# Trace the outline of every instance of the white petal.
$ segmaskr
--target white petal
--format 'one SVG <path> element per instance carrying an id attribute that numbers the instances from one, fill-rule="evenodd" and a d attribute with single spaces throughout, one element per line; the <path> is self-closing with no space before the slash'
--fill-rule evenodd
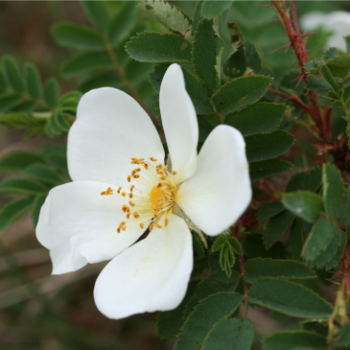
<path id="1" fill-rule="evenodd" d="M 50 191 L 49 195 L 41 209 L 39 220 L 36 230 L 37 237 L 40 243 L 50 250 L 50 254 L 53 262 L 53 273 L 58 274 L 76 270 L 89 263 L 93 263 L 111 259 L 135 242 L 141 236 L 144 231 L 139 225 L 140 221 L 132 218 L 129 222 L 122 211 L 122 207 L 128 200 L 116 193 L 117 187 L 95 182 L 82 181 L 69 183 L 57 187 Z M 127 221 L 127 229 L 119 234 L 116 231 L 121 221 Z M 115 195 L 100 195 L 109 187 L 113 188 Z"/>
<path id="2" fill-rule="evenodd" d="M 87 180 L 113 184 L 125 187 L 127 175 L 136 167 L 130 164 L 131 157 L 148 159 L 155 156 L 162 164 L 164 160 L 164 151 L 160 139 L 154 126 L 146 113 L 134 99 L 122 91 L 112 88 L 107 87 L 93 90 L 84 95 L 79 102 L 77 113 L 77 119 L 70 130 L 68 137 L 68 167 L 71 178 L 75 181 Z"/>
<path id="3" fill-rule="evenodd" d="M 346 52 L 346 44 L 344 38 L 345 36 L 350 35 L 350 13 L 342 11 L 337 11 L 329 14 L 325 23 L 325 27 L 328 31 L 333 32 L 333 34 L 327 43 L 328 47 L 335 47 L 342 50 L 342 51 Z"/>
<path id="4" fill-rule="evenodd" d="M 198 163 L 196 173 L 189 179 L 182 184 L 177 193 L 176 200 L 177 204 L 181 207 L 189 218 L 202 230 L 209 235 L 217 235 L 226 229 L 236 221 L 245 210 L 250 202 L 252 193 L 249 172 L 248 163 L 246 157 L 244 140 L 240 132 L 234 128 L 222 125 L 215 128 L 208 137 L 203 146 L 198 157 Z"/>
<path id="5" fill-rule="evenodd" d="M 311 31 L 317 28 L 326 24 L 325 21 L 327 14 L 323 12 L 317 11 L 313 11 L 311 12 L 304 14 L 306 15 L 301 16 L 300 21 L 301 28 L 305 31 Z"/>
<path id="6" fill-rule="evenodd" d="M 197 116 L 192 102 L 185 88 L 185 84 L 183 74 L 180 66 L 176 64 L 172 64 L 168 69 L 165 74 L 161 85 L 159 99 L 162 121 L 168 146 L 172 164 L 172 170 L 177 172 L 177 181 L 180 182 L 188 178 L 195 172 L 197 159 L 198 128 Z"/>
<path id="7" fill-rule="evenodd" d="M 147 238 L 137 243 L 112 260 L 104 269 L 97 279 L 94 292 L 95 301 L 98 308 L 103 314 L 110 318 L 119 319 L 138 313 L 170 310 L 176 308 L 181 302 L 185 295 L 193 266 L 192 243 L 191 234 L 184 221 L 173 214 L 167 227 L 162 229 L 154 228 Z"/>

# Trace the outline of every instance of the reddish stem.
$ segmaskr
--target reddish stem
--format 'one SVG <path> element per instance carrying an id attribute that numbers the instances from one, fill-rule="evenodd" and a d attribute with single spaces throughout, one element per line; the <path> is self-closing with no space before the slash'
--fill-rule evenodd
<path id="1" fill-rule="evenodd" d="M 350 300 L 350 237 L 347 238 L 347 243 L 345 249 L 342 259 L 341 264 L 341 275 L 340 286 L 344 281 L 345 283 L 348 297 Z"/>
<path id="2" fill-rule="evenodd" d="M 307 72 L 305 68 L 305 64 L 307 61 L 307 53 L 304 45 L 302 41 L 298 24 L 294 0 L 291 0 L 292 13 L 293 17 L 293 22 L 290 18 L 288 12 L 283 6 L 284 2 L 276 0 L 272 0 L 272 3 L 281 19 L 281 21 L 287 32 L 287 34 L 296 55 L 301 71 L 301 79 L 304 79 L 306 86 L 308 83 L 308 76 Z M 310 90 L 308 90 L 307 94 L 313 107 L 314 112 L 310 115 L 313 119 L 318 127 L 320 136 L 322 135 L 324 129 L 323 126 L 323 121 L 321 115 L 321 111 L 318 102 L 316 93 Z M 292 27 L 294 22 L 294 28 Z"/>
<path id="3" fill-rule="evenodd" d="M 297 104 L 305 110 L 311 117 L 313 120 L 318 117 L 317 116 L 316 112 L 310 107 L 303 102 L 300 98 L 292 96 L 290 96 L 284 93 L 278 91 L 271 88 L 269 88 L 268 91 L 272 93 L 285 99 L 288 99 L 293 102 Z"/>
<path id="4" fill-rule="evenodd" d="M 325 137 L 329 138 L 330 141 L 334 140 L 333 139 L 331 129 L 331 120 L 332 108 L 330 107 L 328 108 L 327 108 L 325 112 L 324 123 L 324 129 Z"/>

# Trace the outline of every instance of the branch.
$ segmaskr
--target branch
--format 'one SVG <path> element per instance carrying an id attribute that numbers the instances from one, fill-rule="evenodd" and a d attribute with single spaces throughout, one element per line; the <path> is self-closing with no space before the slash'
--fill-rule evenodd
<path id="1" fill-rule="evenodd" d="M 276 0 L 272 0 L 272 4 L 276 10 L 281 20 L 281 21 L 287 32 L 288 37 L 296 55 L 301 71 L 301 76 L 299 82 L 302 78 L 307 86 L 308 82 L 308 73 L 306 72 L 305 65 L 307 61 L 307 55 L 305 47 L 302 41 L 298 24 L 294 0 L 291 0 L 291 5 L 293 18 L 293 22 L 290 18 L 287 9 L 284 8 L 283 2 Z M 311 114 L 309 113 L 315 122 L 319 130 L 320 136 L 323 134 L 324 127 L 320 109 L 316 93 L 310 90 L 308 90 L 307 94 L 313 107 L 313 113 Z M 292 27 L 294 22 L 294 28 Z"/>

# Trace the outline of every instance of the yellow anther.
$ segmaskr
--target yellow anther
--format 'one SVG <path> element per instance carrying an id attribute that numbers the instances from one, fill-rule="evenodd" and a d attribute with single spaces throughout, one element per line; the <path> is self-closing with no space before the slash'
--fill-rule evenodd
<path id="1" fill-rule="evenodd" d="M 168 224 L 168 220 L 169 221 L 167 217 L 165 220 L 164 226 L 165 228 Z"/>
<path id="2" fill-rule="evenodd" d="M 131 219 L 130 218 L 131 213 L 129 211 L 128 214 L 126 216 L 127 219 Z"/>
<path id="3" fill-rule="evenodd" d="M 131 177 L 132 176 L 128 175 L 127 180 L 129 182 L 131 182 Z"/>
<path id="4" fill-rule="evenodd" d="M 164 168 L 164 172 L 167 173 L 168 171 L 168 166 L 167 164 Z"/>
<path id="5" fill-rule="evenodd" d="M 138 158 L 140 159 L 136 158 L 130 158 L 132 159 L 131 164 L 135 164 L 140 165 L 138 164 L 143 164 L 143 163 L 145 159 L 143 158 Z"/>
<path id="6" fill-rule="evenodd" d="M 113 189 L 112 191 L 111 187 L 108 187 L 106 191 L 102 192 L 101 191 L 101 195 L 112 195 L 113 193 Z"/>
<path id="7" fill-rule="evenodd" d="M 129 197 L 130 199 L 133 198 L 133 194 L 131 193 L 129 193 Z"/>
<path id="8" fill-rule="evenodd" d="M 130 189 L 130 192 L 132 192 L 135 186 L 133 184 Z"/>
<path id="9" fill-rule="evenodd" d="M 135 205 L 130 199 L 129 203 L 133 208 Z"/>
<path id="10" fill-rule="evenodd" d="M 120 228 L 117 228 L 117 233 L 120 234 L 121 230 Z"/>
<path id="11" fill-rule="evenodd" d="M 122 188 L 123 187 L 119 187 L 119 189 L 117 191 L 118 194 L 120 194 L 120 192 Z"/>
<path id="12" fill-rule="evenodd" d="M 126 195 L 126 193 L 124 192 L 122 192 L 122 196 L 125 197 Z"/>
<path id="13" fill-rule="evenodd" d="M 130 210 L 128 206 L 124 205 L 122 207 L 122 211 L 125 213 L 129 211 Z"/>
<path id="14" fill-rule="evenodd" d="M 144 228 L 144 224 L 142 223 L 140 223 L 140 228 L 143 229 Z"/>
<path id="15" fill-rule="evenodd" d="M 158 160 L 153 157 L 150 157 L 150 160 L 154 162 L 155 162 L 157 161 Z"/>
<path id="16" fill-rule="evenodd" d="M 173 171 L 172 174 L 175 175 L 178 173 L 175 171 Z"/>
<path id="17" fill-rule="evenodd" d="M 162 183 L 158 183 L 157 187 L 159 188 L 162 187 Z"/>
<path id="18" fill-rule="evenodd" d="M 133 215 L 135 219 L 139 218 L 141 216 L 136 212 L 134 212 Z"/>
<path id="19" fill-rule="evenodd" d="M 143 165 L 146 170 L 148 170 L 148 165 L 149 164 L 145 163 Z"/>

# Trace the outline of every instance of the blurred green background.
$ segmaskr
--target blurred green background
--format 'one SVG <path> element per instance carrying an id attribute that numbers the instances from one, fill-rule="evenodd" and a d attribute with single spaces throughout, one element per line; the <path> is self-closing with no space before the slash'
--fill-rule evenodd
<path id="1" fill-rule="evenodd" d="M 51 264 L 48 251 L 37 242 L 30 215 L 27 214 L 5 231 L 0 241 L 0 349 L 24 349 L 62 350 L 77 349 L 160 350 L 172 349 L 173 341 L 157 339 L 155 323 L 157 314 L 136 315 L 124 320 L 109 320 L 99 313 L 94 304 L 93 289 L 95 280 L 105 263 L 88 266 L 79 271 L 59 276 L 51 276 Z M 84 92 L 93 87 L 108 85 L 123 88 L 117 78 L 107 72 L 104 76 L 92 74 L 88 76 L 66 79 L 62 77 L 61 67 L 74 51 L 61 48 L 56 44 L 50 33 L 50 25 L 63 20 L 90 25 L 80 3 L 76 1 L 0 1 L 0 55 L 12 55 L 20 65 L 27 61 L 33 62 L 39 69 L 43 80 L 51 76 L 58 77 L 62 93 L 79 89 Z M 258 1 L 238 1 L 233 3 L 230 15 L 232 21 L 237 21 L 245 39 L 255 44 L 266 69 L 274 71 L 276 75 L 286 73 L 294 66 L 292 53 L 282 50 L 275 53 L 270 53 L 287 42 L 282 26 L 278 22 L 270 21 L 277 17 L 271 8 L 257 7 Z M 270 311 L 251 307 L 247 317 L 254 322 L 257 333 L 255 349 L 260 349 L 259 340 L 273 330 L 298 328 L 297 320 L 275 313 L 271 316 Z M 39 150 L 42 146 L 55 142 L 66 143 L 66 134 L 54 140 L 44 137 L 23 140 L 23 131 L 10 131 L 0 126 L 0 157 L 14 150 Z M 126 57 L 121 46 L 121 56 L 125 56 L 126 71 L 150 109 L 157 113 L 157 95 L 146 77 L 152 69 L 152 64 L 134 62 Z M 296 1 L 299 16 L 306 12 L 314 10 L 327 12 L 339 9 L 350 10 L 349 2 L 336 2 Z M 133 25 L 129 34 L 146 29 L 159 32 L 167 32 L 162 26 L 139 11 L 135 11 Z M 180 7 L 192 18 L 195 1 L 174 1 L 175 5 Z M 125 2 L 112 1 L 107 3 L 111 13 L 117 13 L 123 9 Z M 0 198 L 0 208 L 14 197 L 2 194 Z M 310 54 L 310 58 L 317 56 L 322 47 L 322 43 Z M 318 285 L 310 286 L 317 291 Z M 0 179 L 5 178 L 5 174 L 0 174 Z"/>

